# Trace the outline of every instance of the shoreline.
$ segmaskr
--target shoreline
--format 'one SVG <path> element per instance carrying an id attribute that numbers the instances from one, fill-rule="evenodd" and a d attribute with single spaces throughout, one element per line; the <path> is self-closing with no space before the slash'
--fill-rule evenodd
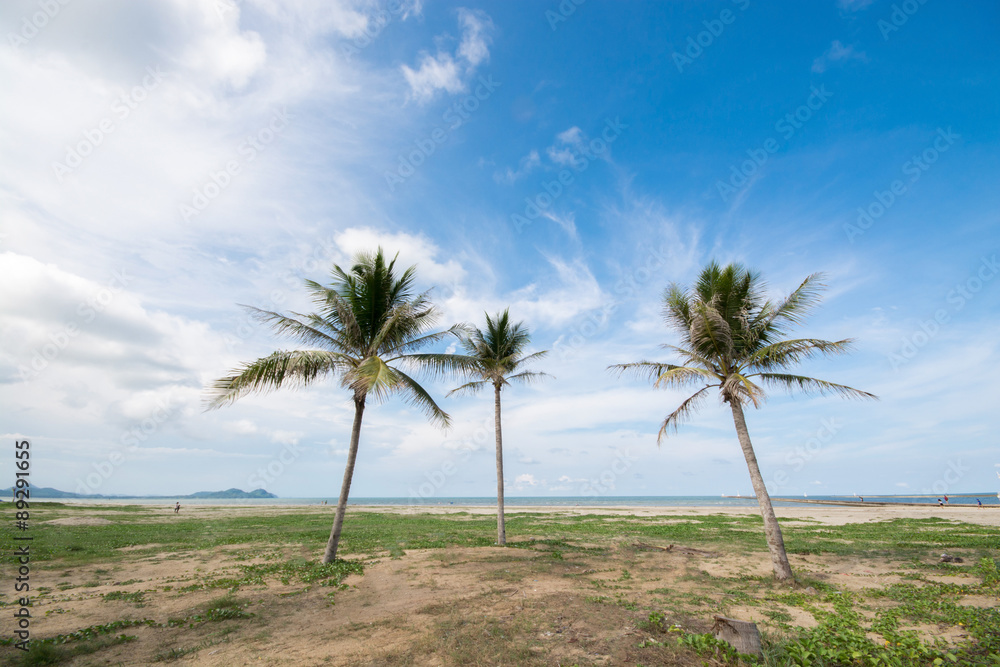
<path id="1" fill-rule="evenodd" d="M 775 506 L 775 514 L 784 522 L 810 521 L 828 525 L 875 522 L 898 519 L 947 519 L 983 525 L 1000 527 L 1000 513 L 973 506 L 904 505 L 896 503 L 866 503 L 849 505 Z M 714 515 L 760 516 L 757 505 L 735 506 L 710 505 L 654 506 L 624 505 L 599 505 L 559 506 L 539 505 L 507 506 L 504 515 L 509 519 L 519 514 L 547 514 L 557 516 L 595 515 L 602 516 L 616 515 L 639 518 L 685 518 Z M 299 504 L 266 505 L 248 504 L 190 504 L 182 504 L 180 516 L 202 518 L 220 515 L 254 514 L 277 516 L 294 513 L 335 513 L 336 505 Z M 496 516 L 496 505 L 402 505 L 348 504 L 348 513 L 374 512 L 409 515 L 428 514 L 435 515 L 464 514 L 476 516 Z M 102 508 L 119 507 L 124 503 L 64 503 L 94 508 L 99 513 Z M 163 504 L 162 511 L 173 515 L 173 504 Z"/>

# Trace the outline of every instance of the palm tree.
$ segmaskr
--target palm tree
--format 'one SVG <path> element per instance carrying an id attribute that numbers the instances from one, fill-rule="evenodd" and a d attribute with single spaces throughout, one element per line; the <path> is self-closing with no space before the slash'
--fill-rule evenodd
<path id="1" fill-rule="evenodd" d="M 334 562 L 336 556 L 357 455 L 363 414 L 369 396 L 379 401 L 397 393 L 424 412 L 433 421 L 447 427 L 450 417 L 441 410 L 425 389 L 400 368 L 400 364 L 439 371 L 452 367 L 451 354 L 413 354 L 414 350 L 439 340 L 448 334 L 459 335 L 462 330 L 457 326 L 445 331 L 427 333 L 437 317 L 437 310 L 429 303 L 427 292 L 413 295 L 415 266 L 396 276 L 395 258 L 387 263 L 380 247 L 375 253 L 359 253 L 349 272 L 334 264 L 329 287 L 310 280 L 304 281 L 318 312 L 284 314 L 248 307 L 257 319 L 271 325 L 276 332 L 318 349 L 279 351 L 238 368 L 212 385 L 208 410 L 231 404 L 244 395 L 265 392 L 282 387 L 304 387 L 330 375 L 339 377 L 341 386 L 352 393 L 355 410 L 347 461 L 334 521 L 322 563 Z"/>
<path id="2" fill-rule="evenodd" d="M 494 391 L 497 486 L 497 542 L 501 547 L 506 544 L 504 512 L 504 494 L 501 413 L 501 389 L 512 382 L 530 382 L 548 375 L 544 373 L 521 370 L 528 362 L 544 357 L 548 351 L 535 352 L 526 356 L 521 356 L 530 341 L 530 334 L 523 322 L 511 324 L 508 309 L 492 318 L 486 313 L 486 331 L 471 326 L 462 338 L 462 345 L 468 354 L 460 358 L 467 376 L 478 378 L 451 391 L 448 395 L 455 393 L 474 393 L 488 384 L 493 384 Z"/>
<path id="3" fill-rule="evenodd" d="M 821 274 L 810 275 L 789 296 L 777 303 L 764 299 L 765 288 L 759 274 L 734 263 L 723 268 L 713 262 L 703 269 L 693 289 L 687 290 L 671 283 L 664 295 L 664 317 L 668 326 L 679 333 L 681 345 L 663 345 L 683 359 L 680 365 L 647 361 L 611 366 L 620 373 L 629 372 L 655 379 L 654 386 L 673 387 L 707 383 L 664 419 L 658 435 L 658 445 L 671 427 L 676 431 L 680 421 L 690 415 L 713 387 L 719 387 L 721 400 L 730 406 L 737 434 L 749 471 L 764 523 L 765 533 L 776 579 L 790 582 L 793 576 L 785 551 L 781 532 L 756 460 L 744 417 L 743 406 L 749 404 L 758 409 L 767 395 L 760 384 L 790 390 L 797 389 L 821 394 L 832 393 L 849 398 L 876 399 L 873 394 L 831 382 L 787 373 L 786 369 L 818 353 L 826 355 L 842 354 L 850 350 L 853 340 L 786 339 L 788 328 L 799 323 L 819 303 L 819 294 L 824 287 Z"/>

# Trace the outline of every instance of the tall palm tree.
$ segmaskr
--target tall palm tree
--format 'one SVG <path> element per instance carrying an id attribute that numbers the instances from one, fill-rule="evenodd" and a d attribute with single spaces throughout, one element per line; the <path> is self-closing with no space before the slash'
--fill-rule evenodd
<path id="1" fill-rule="evenodd" d="M 733 263 L 723 268 L 713 262 L 703 269 L 695 286 L 689 291 L 671 283 L 664 295 L 664 317 L 668 326 L 680 335 L 680 346 L 663 345 L 683 359 L 680 365 L 647 361 L 611 366 L 620 373 L 629 372 L 655 379 L 655 386 L 672 387 L 707 383 L 664 419 L 658 437 L 659 444 L 671 427 L 675 432 L 680 421 L 689 416 L 712 388 L 719 387 L 721 400 L 730 406 L 737 434 L 749 471 L 764 523 L 765 533 L 776 579 L 789 582 L 793 577 L 784 547 L 782 535 L 760 472 L 745 421 L 743 407 L 751 403 L 757 409 L 767 396 L 761 384 L 771 387 L 820 393 L 833 393 L 849 398 L 876 399 L 873 394 L 835 383 L 787 373 L 786 369 L 818 353 L 826 355 L 842 354 L 850 350 L 853 340 L 785 339 L 789 328 L 800 323 L 819 302 L 819 294 L 824 287 L 821 274 L 810 275 L 786 298 L 776 303 L 765 299 L 765 287 L 758 273 Z"/>
<path id="2" fill-rule="evenodd" d="M 546 356 L 547 350 L 521 356 L 530 342 L 530 334 L 523 322 L 511 324 L 508 309 L 492 317 L 486 313 L 486 331 L 471 326 L 462 338 L 462 346 L 468 354 L 460 358 L 467 376 L 478 378 L 451 391 L 448 395 L 455 393 L 475 393 L 488 384 L 493 384 L 494 395 L 497 484 L 497 542 L 501 547 L 506 544 L 504 509 L 504 491 L 501 416 L 501 389 L 512 382 L 529 382 L 545 377 L 545 373 L 520 370 L 529 362 Z"/>
<path id="3" fill-rule="evenodd" d="M 361 253 L 355 256 L 349 272 L 334 264 L 332 271 L 332 284 L 325 286 L 310 280 L 304 281 L 317 312 L 284 314 L 248 307 L 260 321 L 270 324 L 275 331 L 318 349 L 280 351 L 242 366 L 213 384 L 208 409 L 214 409 L 234 402 L 244 395 L 265 392 L 282 387 L 304 387 L 331 375 L 339 378 L 341 386 L 352 393 L 355 410 L 347 461 L 334 521 L 322 563 L 335 561 L 357 455 L 363 414 L 369 396 L 379 402 L 398 392 L 410 403 L 422 409 L 431 421 L 447 426 L 449 419 L 423 387 L 401 369 L 400 365 L 439 371 L 451 367 L 451 354 L 413 354 L 414 350 L 437 341 L 448 334 L 459 335 L 462 330 L 457 326 L 445 331 L 427 333 L 437 317 L 437 311 L 429 302 L 427 293 L 413 294 L 415 266 L 396 275 L 395 258 L 387 262 L 380 247 L 375 253 Z"/>

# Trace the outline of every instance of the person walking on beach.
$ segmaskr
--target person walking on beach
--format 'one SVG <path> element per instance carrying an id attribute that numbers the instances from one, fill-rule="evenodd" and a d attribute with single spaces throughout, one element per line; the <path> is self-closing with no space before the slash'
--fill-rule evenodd
<path id="1" fill-rule="evenodd" d="M 981 500 L 977 498 L 977 506 L 981 508 L 983 506 Z"/>
<path id="2" fill-rule="evenodd" d="M 174 513 L 177 514 L 178 514 L 180 509 L 180 505 L 179 501 L 177 501 L 174 508 Z"/>
<path id="3" fill-rule="evenodd" d="M 947 505 L 948 504 L 950 503 L 949 499 L 947 495 L 944 495 L 944 501 Z"/>
<path id="4" fill-rule="evenodd" d="M 943 507 L 945 505 L 939 497 L 937 500 L 939 506 Z"/>

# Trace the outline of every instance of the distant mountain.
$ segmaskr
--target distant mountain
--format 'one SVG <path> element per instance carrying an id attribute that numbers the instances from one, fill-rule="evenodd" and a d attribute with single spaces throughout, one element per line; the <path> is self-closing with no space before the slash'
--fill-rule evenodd
<path id="1" fill-rule="evenodd" d="M 234 488 L 227 489 L 229 490 L 214 492 L 199 492 L 186 496 L 181 496 L 180 498 L 192 499 L 207 498 L 225 499 L 246 498 L 276 498 L 279 497 L 262 489 L 257 489 L 253 491 L 247 492 Z"/>
<path id="2" fill-rule="evenodd" d="M 210 492 L 204 491 L 188 495 L 166 496 L 109 495 L 93 494 L 79 494 L 46 487 L 31 487 L 30 492 L 31 499 L 54 499 L 58 498 L 71 499 L 207 499 L 239 499 L 262 498 L 278 498 L 275 494 L 270 493 L 263 489 L 258 489 L 248 492 L 234 488 L 223 491 Z M 5 489 L 0 489 L 0 500 L 5 500 L 13 497 L 13 487 Z"/>

